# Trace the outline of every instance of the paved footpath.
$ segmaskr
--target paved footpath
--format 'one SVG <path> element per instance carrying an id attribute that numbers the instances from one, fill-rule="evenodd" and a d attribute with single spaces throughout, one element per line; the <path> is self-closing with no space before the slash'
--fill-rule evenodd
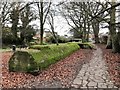
<path id="1" fill-rule="evenodd" d="M 110 78 L 107 71 L 107 66 L 106 68 L 105 62 L 102 56 L 102 52 L 101 49 L 96 46 L 97 50 L 94 51 L 93 56 L 90 61 L 89 63 L 83 65 L 82 69 L 80 70 L 77 76 L 74 80 L 72 84 L 72 87 L 77 88 L 110 88 L 114 89 L 113 88 L 117 89 L 119 87 L 114 86 L 113 82 L 110 81 Z"/>

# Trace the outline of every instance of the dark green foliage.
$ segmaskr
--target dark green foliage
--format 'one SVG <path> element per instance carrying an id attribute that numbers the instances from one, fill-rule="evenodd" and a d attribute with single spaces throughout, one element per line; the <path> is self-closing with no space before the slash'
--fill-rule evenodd
<path id="1" fill-rule="evenodd" d="M 20 14 L 22 25 L 20 28 L 19 33 L 20 31 L 20 36 L 22 43 L 26 43 L 31 41 L 33 36 L 35 35 L 35 31 L 31 25 L 29 25 L 30 22 L 36 19 L 36 15 L 35 17 L 34 12 L 33 13 L 30 7 L 31 6 L 26 6 L 25 8 Z"/>
<path id="2" fill-rule="evenodd" d="M 12 32 L 10 28 L 7 27 L 3 29 L 2 32 L 2 43 L 5 44 L 9 44 L 14 42 L 15 40 L 15 39 Z"/>
<path id="3" fill-rule="evenodd" d="M 33 36 L 34 36 L 36 32 L 31 25 L 28 25 L 27 27 L 23 29 L 24 28 L 20 28 L 20 39 L 23 44 L 27 43 L 33 40 Z"/>
<path id="4" fill-rule="evenodd" d="M 9 61 L 9 71 L 21 72 L 25 72 L 32 73 L 40 70 L 37 69 L 39 69 L 37 65 L 37 64 L 34 59 L 28 52 L 18 51 L 16 52 L 12 55 L 12 56 Z"/>
<path id="5" fill-rule="evenodd" d="M 71 41 L 69 39 L 64 37 L 65 36 L 59 36 L 57 37 L 58 43 L 65 43 Z M 53 36 L 52 36 L 48 38 L 47 41 L 49 43 L 56 43 L 56 42 Z"/>
<path id="6" fill-rule="evenodd" d="M 15 39 L 13 32 L 12 34 L 12 29 L 11 31 L 10 27 L 5 27 L 2 31 L 2 43 L 6 45 L 10 45 L 14 44 L 19 45 L 26 44 L 22 41 L 24 40 L 20 37 L 16 37 Z M 35 35 L 35 31 L 32 26 L 28 26 L 28 27 L 25 32 L 24 35 L 26 42 L 29 43 L 32 39 L 33 41 L 33 36 Z M 21 35 L 24 34 L 20 32 L 22 31 L 19 31 L 21 34 Z M 21 30 L 21 28 L 19 28 L 20 30 Z"/>

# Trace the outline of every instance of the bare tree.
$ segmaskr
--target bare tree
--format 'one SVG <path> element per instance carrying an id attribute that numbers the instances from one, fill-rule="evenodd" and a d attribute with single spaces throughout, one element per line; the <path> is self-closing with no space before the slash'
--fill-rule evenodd
<path id="1" fill-rule="evenodd" d="M 54 20 L 55 14 L 55 9 L 54 11 L 55 7 L 53 4 L 53 7 L 50 11 L 48 17 L 48 23 L 52 32 L 51 34 L 52 34 L 55 41 L 57 45 L 59 45 L 56 33 L 55 32 Z"/>
<path id="2" fill-rule="evenodd" d="M 7 20 L 8 22 L 10 18 L 9 17 L 10 11 L 13 5 L 11 3 L 5 2 L 1 2 L 1 6 L 0 10 L 1 14 L 0 13 L 1 17 L 0 15 L 0 21 L 2 25 L 2 29 L 4 29 L 4 27 L 7 22 Z"/>
<path id="3" fill-rule="evenodd" d="M 19 12 L 20 4 L 21 3 L 13 3 L 13 5 L 12 9 L 10 13 L 10 17 L 12 26 L 11 28 L 14 38 L 17 39 L 17 29 L 19 28 L 17 28 L 19 20 L 19 16 L 20 10 Z"/>
<path id="4" fill-rule="evenodd" d="M 91 21 L 94 35 L 95 39 L 95 43 L 99 43 L 100 42 L 99 39 L 99 34 L 98 36 L 99 32 L 99 26 L 101 21 L 103 21 L 103 19 L 107 16 L 109 15 L 104 13 L 103 13 L 99 15 L 98 16 L 99 12 L 101 12 L 107 8 L 108 7 L 108 3 L 107 2 L 103 3 L 99 2 L 89 2 L 87 3 L 89 7 L 88 10 L 84 10 L 88 13 L 89 17 L 91 17 L 92 20 Z M 97 17 L 93 18 L 94 16 L 98 15 Z"/>
<path id="5" fill-rule="evenodd" d="M 79 31 L 81 32 L 78 34 L 82 34 L 82 40 L 86 39 L 85 40 L 85 41 L 87 40 L 88 42 L 89 33 L 88 33 L 90 30 L 90 25 L 92 24 L 94 34 L 95 38 L 95 43 L 99 43 L 99 36 L 98 38 L 99 30 L 99 23 L 104 20 L 102 19 L 104 18 L 109 15 L 107 14 L 105 14 L 103 13 L 99 15 L 100 12 L 104 11 L 107 7 L 108 6 L 107 3 L 93 2 L 70 2 L 66 4 L 66 3 L 61 4 L 66 8 L 63 9 L 65 9 L 64 11 L 66 10 L 66 12 L 63 12 L 62 11 L 63 15 L 68 23 L 72 28 L 78 32 Z M 98 16 L 93 19 L 94 15 L 95 17 L 97 14 Z"/>
<path id="6" fill-rule="evenodd" d="M 51 2 L 45 2 L 42 0 L 39 2 L 37 2 L 38 12 L 40 24 L 40 44 L 43 44 L 43 39 L 44 29 L 44 25 L 46 21 L 50 8 L 51 4 Z"/>
<path id="7" fill-rule="evenodd" d="M 119 42 L 120 36 L 120 32 L 116 33 L 116 28 L 115 19 L 116 19 L 115 15 L 116 11 L 115 8 L 112 8 L 110 11 L 110 22 L 109 26 L 110 36 L 112 43 L 112 50 L 114 53 L 119 52 L 120 54 L 120 46 Z M 116 1 L 112 0 L 111 5 L 112 6 L 116 5 L 115 4 L 115 2 Z"/>
<path id="8" fill-rule="evenodd" d="M 70 2 L 66 3 L 63 3 L 61 7 L 62 8 L 64 9 L 60 10 L 62 14 L 63 18 L 64 17 L 68 24 L 72 29 L 71 29 L 74 33 L 75 37 L 79 37 L 83 38 L 83 31 L 86 29 L 84 29 L 86 25 L 82 25 L 84 24 L 83 15 L 82 13 L 81 15 L 82 11 L 82 4 L 84 3 L 80 2 Z M 79 6 L 76 5 L 80 4 L 79 5 Z"/>

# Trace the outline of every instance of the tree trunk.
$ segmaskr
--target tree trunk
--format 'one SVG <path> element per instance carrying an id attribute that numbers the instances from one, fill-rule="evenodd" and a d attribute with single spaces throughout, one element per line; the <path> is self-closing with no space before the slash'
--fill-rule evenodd
<path id="1" fill-rule="evenodd" d="M 119 49 L 118 37 L 118 33 L 116 36 L 116 32 L 115 19 L 115 8 L 112 8 L 110 11 L 110 21 L 109 26 L 110 34 L 112 42 L 112 52 L 117 53 L 115 52 L 120 52 L 118 51 Z M 115 4 L 114 0 L 113 0 L 111 4 L 113 5 L 111 6 L 115 5 Z"/>
<path id="2" fill-rule="evenodd" d="M 87 43 L 89 41 L 89 37 L 90 29 L 90 23 L 88 21 L 88 28 L 87 37 L 86 41 L 87 39 Z"/>
<path id="3" fill-rule="evenodd" d="M 113 37 L 113 42 L 112 46 L 113 44 L 112 52 L 115 53 L 120 53 L 120 42 L 119 44 L 120 40 L 120 32 L 118 32 L 116 36 L 115 34 Z"/>
<path id="4" fill-rule="evenodd" d="M 99 32 L 99 22 L 96 22 L 96 26 L 95 29 L 96 27 L 95 32 L 95 43 L 100 43 L 99 38 L 99 34 L 98 36 Z"/>
<path id="5" fill-rule="evenodd" d="M 53 13 L 50 13 L 50 16 L 48 20 L 49 22 L 49 24 L 51 28 L 53 37 L 56 43 L 56 45 L 59 45 L 57 37 L 54 30 L 54 18 Z M 51 17 L 51 21 L 50 19 Z"/>
<path id="6" fill-rule="evenodd" d="M 84 26 L 83 29 L 83 42 L 86 42 L 87 37 L 85 36 L 87 35 L 86 30 L 87 18 L 88 15 L 85 11 L 85 15 L 83 17 Z M 86 8 L 86 5 L 84 1 L 83 4 L 83 8 Z"/>
<path id="7" fill-rule="evenodd" d="M 54 23 L 52 23 L 53 26 L 51 26 L 52 33 L 55 41 L 57 45 L 59 45 L 57 37 L 55 34 L 54 30 Z M 52 19 L 52 21 L 53 21 L 53 20 Z"/>
<path id="8" fill-rule="evenodd" d="M 40 2 L 41 9 L 40 16 L 40 44 L 43 44 L 43 36 L 44 30 L 43 17 L 43 2 Z"/>
<path id="9" fill-rule="evenodd" d="M 107 42 L 106 49 L 112 49 L 112 42 L 111 35 L 109 35 L 108 38 Z"/>
<path id="10" fill-rule="evenodd" d="M 44 29 L 44 25 L 48 14 L 50 9 L 51 2 L 50 2 L 48 7 L 46 7 L 45 11 L 44 8 L 46 6 L 42 5 L 44 4 L 43 0 L 42 0 L 38 3 L 37 4 L 39 12 L 39 15 L 40 19 L 39 17 L 40 23 L 40 44 L 43 44 L 43 39 Z M 46 13 L 45 14 L 45 12 L 46 12 Z"/>
<path id="11" fill-rule="evenodd" d="M 53 34 L 56 44 L 57 45 L 59 45 L 58 40 L 55 34 Z"/>
<path id="12" fill-rule="evenodd" d="M 91 23 L 89 21 L 89 15 L 90 14 L 86 13 L 86 17 L 87 25 L 87 30 L 88 28 L 87 34 L 86 41 L 89 42 L 89 38 L 90 30 L 90 25 Z"/>
<path id="13" fill-rule="evenodd" d="M 17 45 L 17 38 L 18 40 L 17 33 L 17 27 L 18 23 L 13 23 L 11 29 L 13 34 L 14 40 L 13 39 L 15 45 L 16 43 Z"/>
<path id="14" fill-rule="evenodd" d="M 0 48 L 2 48 L 2 23 L 0 21 Z M 0 58 L 1 58 L 1 57 L 0 56 Z"/>
<path id="15" fill-rule="evenodd" d="M 98 22 L 95 20 L 94 19 L 92 24 L 94 35 L 96 45 L 98 43 L 100 43 L 99 38 L 99 34 L 98 36 L 99 32 L 99 22 Z"/>
<path id="16" fill-rule="evenodd" d="M 115 23 L 115 8 L 114 8 L 110 10 L 112 11 L 110 13 L 111 19 L 111 23 L 112 25 L 110 31 L 112 35 L 112 52 L 115 53 L 120 53 L 120 28 L 118 29 L 118 33 L 116 35 L 116 27 L 114 23 Z M 113 0 L 112 5 L 115 5 L 115 1 Z M 119 6 L 119 8 L 120 8 L 120 7 Z M 120 13 L 119 14 L 120 16 Z M 119 18 L 118 19 L 119 21 Z"/>
<path id="17" fill-rule="evenodd" d="M 19 13 L 20 13 L 18 9 L 18 7 L 14 8 L 13 9 L 11 12 L 10 17 L 12 24 L 11 30 L 13 34 L 14 38 L 14 40 L 13 40 L 16 45 L 17 43 L 16 42 L 18 38 L 17 35 L 17 31 L 18 27 L 17 27 L 19 20 Z"/>
<path id="18" fill-rule="evenodd" d="M 100 43 L 98 35 L 99 34 L 95 34 L 95 42 L 96 44 Z"/>
<path id="19" fill-rule="evenodd" d="M 41 23 L 40 30 L 40 43 L 42 46 L 43 42 L 43 35 L 44 31 L 43 26 Z"/>
<path id="20" fill-rule="evenodd" d="M 84 24 L 83 31 L 83 36 L 82 41 L 83 43 L 86 42 L 86 20 L 84 20 Z"/>

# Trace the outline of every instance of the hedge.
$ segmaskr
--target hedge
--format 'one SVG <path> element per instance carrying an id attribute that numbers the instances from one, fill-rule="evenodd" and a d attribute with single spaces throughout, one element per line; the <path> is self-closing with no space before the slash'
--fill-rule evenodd
<path id="1" fill-rule="evenodd" d="M 47 45 L 33 45 L 28 48 L 30 49 L 35 49 L 40 50 L 47 49 L 51 48 Z"/>

